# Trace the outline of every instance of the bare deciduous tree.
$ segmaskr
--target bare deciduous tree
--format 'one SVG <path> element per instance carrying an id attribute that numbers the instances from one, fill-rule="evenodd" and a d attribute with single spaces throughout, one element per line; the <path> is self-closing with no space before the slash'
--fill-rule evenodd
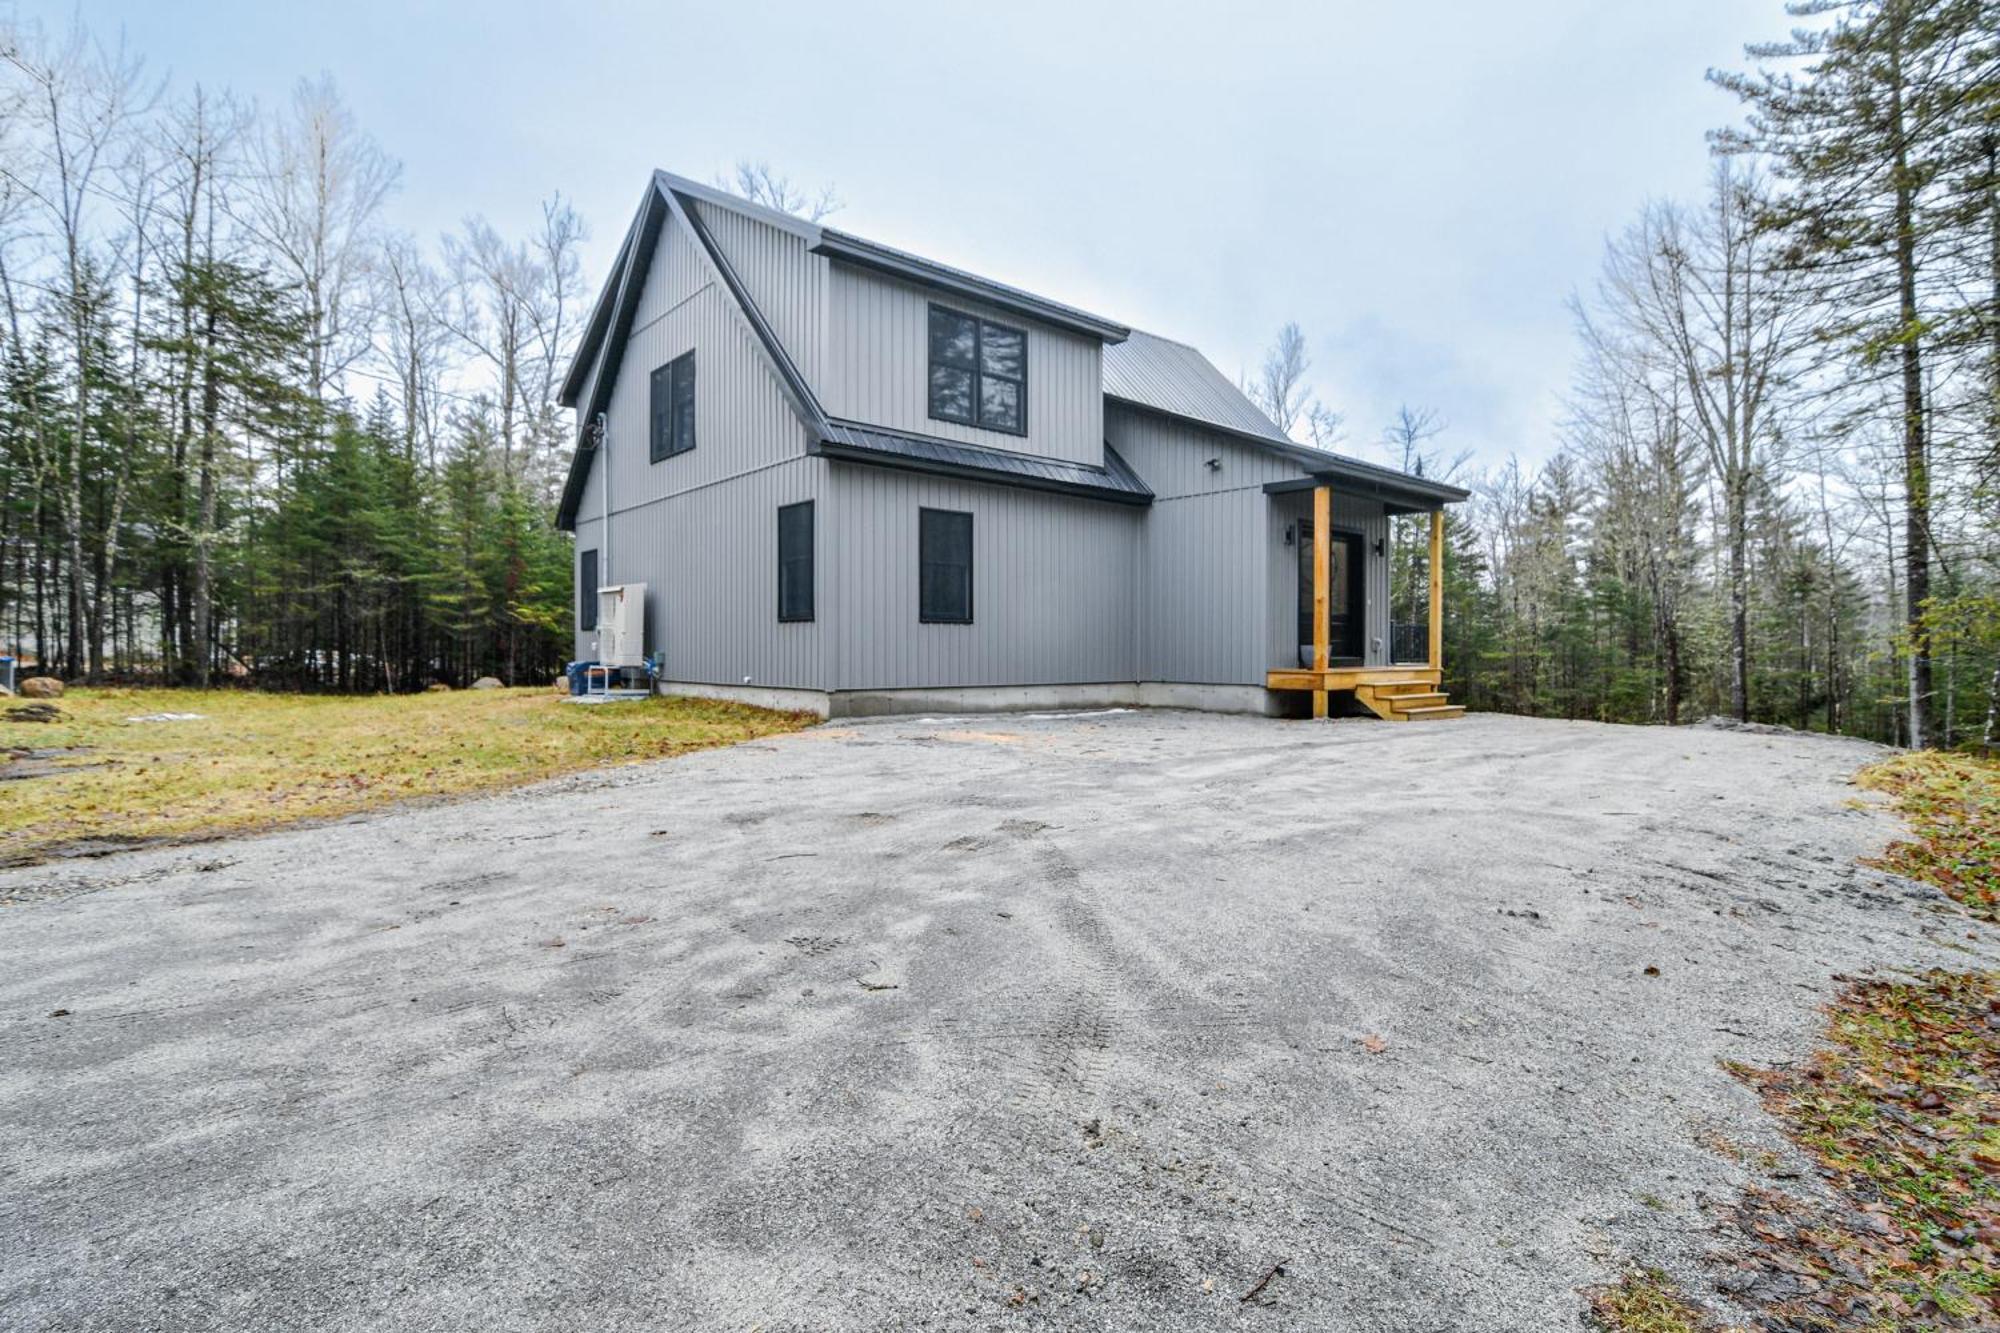
<path id="1" fill-rule="evenodd" d="M 1647 208 L 1636 225 L 1609 247 L 1601 292 L 1606 318 L 1619 326 L 1638 355 L 1657 359 L 1681 379 L 1690 428 L 1705 451 L 1719 497 L 1726 553 L 1732 669 L 1732 711 L 1739 720 L 1750 719 L 1748 523 L 1752 486 L 1782 466 L 1786 438 L 1779 412 L 1802 309 L 1796 285 L 1774 262 L 1776 243 L 1755 226 L 1757 180 L 1724 161 L 1715 166 L 1708 199 L 1698 212 L 1663 203 Z"/>
<path id="2" fill-rule="evenodd" d="M 1311 391 L 1306 377 L 1311 368 L 1305 337 L 1296 321 L 1286 322 L 1274 342 L 1267 352 L 1256 378 L 1241 385 L 1246 395 L 1288 436 L 1303 423 L 1313 445 L 1328 450 L 1340 439 L 1344 420 L 1342 415 L 1323 404 Z"/>
<path id="3" fill-rule="evenodd" d="M 399 181 L 400 169 L 356 123 L 328 75 L 300 81 L 284 111 L 264 115 L 264 130 L 251 143 L 251 166 L 237 217 L 281 265 L 286 279 L 296 284 L 308 330 L 307 365 L 312 391 L 324 401 L 342 373 L 370 350 L 364 282 L 378 212 Z"/>
<path id="4" fill-rule="evenodd" d="M 158 96 L 142 86 L 142 62 L 122 48 L 101 46 L 78 24 L 60 39 L 51 40 L 39 28 L 11 26 L 0 32 L 0 55 L 22 84 L 14 111 L 31 126 L 29 154 L 0 164 L 0 172 L 39 212 L 57 250 L 52 296 L 61 309 L 75 383 L 68 437 L 59 459 L 58 499 L 68 565 L 65 657 L 74 670 L 85 667 L 86 629 L 84 480 L 93 443 L 102 444 L 102 425 L 91 394 L 103 318 L 112 299 L 112 268 L 101 233 L 104 206 L 120 202 L 107 185 L 131 139 L 134 123 Z M 94 644 L 88 659 L 93 672 L 102 660 Z"/>
<path id="5" fill-rule="evenodd" d="M 794 184 L 790 178 L 774 171 L 768 162 L 743 159 L 736 163 L 731 174 L 718 173 L 714 184 L 752 202 L 817 223 L 845 205 L 831 184 L 823 185 L 815 193 Z"/>

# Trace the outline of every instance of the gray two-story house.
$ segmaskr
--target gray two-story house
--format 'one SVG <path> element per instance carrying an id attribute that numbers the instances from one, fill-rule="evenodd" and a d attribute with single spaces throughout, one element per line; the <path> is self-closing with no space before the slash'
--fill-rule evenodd
<path id="1" fill-rule="evenodd" d="M 558 521 L 574 535 L 578 658 L 598 656 L 597 588 L 644 584 L 644 636 L 664 689 L 832 714 L 1140 704 L 1325 715 L 1329 692 L 1347 691 L 1384 718 L 1434 718 L 1458 713 L 1440 693 L 1440 510 L 1464 490 L 1301 445 L 1285 436 L 1193 347 L 657 172 L 593 311 L 561 394 L 580 426 Z M 1430 621 L 1391 627 L 1386 546 L 1390 514 L 1432 514 Z"/>

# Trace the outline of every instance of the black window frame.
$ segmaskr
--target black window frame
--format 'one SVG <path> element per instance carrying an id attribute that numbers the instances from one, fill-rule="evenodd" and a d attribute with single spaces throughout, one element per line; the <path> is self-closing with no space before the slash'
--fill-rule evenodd
<path id="1" fill-rule="evenodd" d="M 959 511 L 928 507 L 919 507 L 918 573 L 919 621 L 925 624 L 974 624 L 975 560 L 974 514 L 969 511 Z M 955 567 L 955 562 L 937 559 L 929 548 L 938 520 L 963 520 L 964 530 L 963 594 L 964 606 L 963 615 L 937 613 L 926 603 L 927 569 L 934 566 Z"/>
<path id="2" fill-rule="evenodd" d="M 927 335 L 927 409 L 929 419 L 1022 437 L 1027 436 L 1029 338 L 1026 330 L 933 302 L 928 304 Z M 941 317 L 970 322 L 974 328 L 973 347 L 969 365 L 938 360 L 937 324 Z M 985 418 L 983 384 L 988 379 L 1016 386 L 1018 426 L 991 423 Z M 969 414 L 964 417 L 940 411 L 935 379 L 940 368 L 970 376 Z M 986 365 L 985 345 L 989 330 L 1020 340 L 1020 375 L 1016 377 L 990 371 Z"/>
<path id="3" fill-rule="evenodd" d="M 579 554 L 577 626 L 580 631 L 589 632 L 597 629 L 600 579 L 599 553 L 597 548 L 585 548 Z"/>
<path id="4" fill-rule="evenodd" d="M 696 362 L 694 349 L 690 350 L 653 369 L 649 378 L 649 462 L 654 464 L 693 450 L 696 444 L 695 417 Z"/>
<path id="5" fill-rule="evenodd" d="M 779 506 L 777 513 L 777 616 L 779 623 L 810 623 L 816 619 L 816 563 L 815 559 L 816 515 L 813 500 Z M 787 515 L 802 512 L 804 517 L 803 552 L 787 552 Z M 799 566 L 803 566 L 803 611 L 795 603 L 787 613 L 787 569 L 792 568 L 796 579 Z M 796 542 L 802 534 L 794 526 L 790 531 L 791 539 Z M 798 588 L 789 589 L 796 594 Z"/>

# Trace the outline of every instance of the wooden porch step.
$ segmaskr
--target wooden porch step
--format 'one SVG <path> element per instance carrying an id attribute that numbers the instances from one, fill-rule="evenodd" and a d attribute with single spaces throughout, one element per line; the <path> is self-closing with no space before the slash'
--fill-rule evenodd
<path id="1" fill-rule="evenodd" d="M 1461 705 L 1445 705 L 1443 706 L 1430 706 L 1407 709 L 1399 709 L 1400 716 L 1409 720 L 1443 720 L 1460 716 L 1466 712 L 1465 707 Z"/>
<path id="2" fill-rule="evenodd" d="M 1448 694 L 1438 691 L 1399 691 L 1389 695 L 1388 700 L 1398 712 L 1408 712 L 1427 707 L 1441 706 L 1448 703 Z"/>

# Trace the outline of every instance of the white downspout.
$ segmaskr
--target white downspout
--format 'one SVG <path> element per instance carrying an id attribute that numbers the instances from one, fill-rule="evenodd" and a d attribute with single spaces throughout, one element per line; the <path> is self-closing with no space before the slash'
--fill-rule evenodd
<path id="1" fill-rule="evenodd" d="M 593 420 L 593 429 L 600 473 L 601 533 L 599 571 L 599 587 L 609 584 L 611 545 L 610 515 L 608 499 L 610 481 L 608 451 L 608 429 L 606 415 L 600 411 Z"/>

